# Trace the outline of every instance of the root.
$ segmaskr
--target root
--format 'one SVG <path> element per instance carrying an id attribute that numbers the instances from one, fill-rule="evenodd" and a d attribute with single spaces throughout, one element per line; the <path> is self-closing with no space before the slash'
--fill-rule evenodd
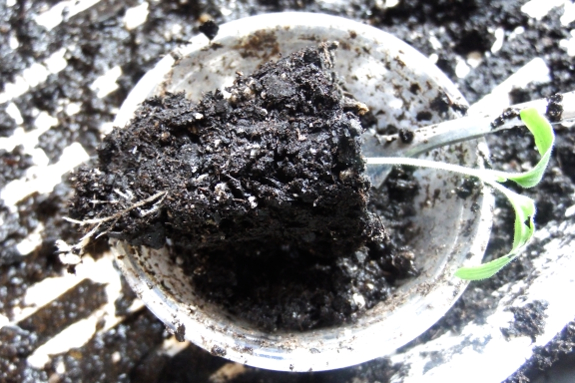
<path id="1" fill-rule="evenodd" d="M 167 191 L 161 191 L 124 209 L 119 211 L 113 215 L 101 218 L 81 220 L 76 220 L 65 216 L 63 219 L 74 224 L 81 226 L 93 226 L 75 245 L 70 245 L 62 240 L 57 240 L 56 243 L 58 249 L 57 251 L 60 255 L 60 260 L 67 265 L 75 265 L 81 262 L 81 257 L 84 253 L 86 248 L 92 239 L 96 239 L 109 233 L 120 219 L 129 212 L 142 207 L 153 202 L 153 206 L 150 209 L 139 211 L 140 217 L 144 217 L 159 210 L 163 201 L 167 195 Z M 127 200 L 131 201 L 132 193 L 123 193 L 118 190 L 113 190 L 118 194 Z M 100 231 L 102 225 L 111 221 L 105 230 Z"/>

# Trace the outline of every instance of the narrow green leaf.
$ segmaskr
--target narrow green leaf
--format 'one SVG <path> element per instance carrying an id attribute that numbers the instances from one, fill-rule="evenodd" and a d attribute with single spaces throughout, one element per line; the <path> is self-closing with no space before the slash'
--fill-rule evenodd
<path id="1" fill-rule="evenodd" d="M 534 108 L 528 108 L 530 109 L 525 109 L 520 112 L 520 117 L 534 136 L 535 143 L 541 156 L 550 151 L 553 145 L 555 137 L 553 129 L 549 121 Z"/>
<path id="2" fill-rule="evenodd" d="M 477 280 L 489 278 L 514 259 L 522 248 L 528 244 L 534 234 L 535 228 L 533 218 L 536 212 L 535 203 L 531 198 L 520 195 L 496 183 L 490 183 L 494 188 L 504 194 L 510 202 L 515 212 L 514 233 L 514 237 L 513 246 L 510 252 L 504 256 L 484 264 L 478 266 L 468 267 L 462 267 L 456 271 L 455 276 L 467 280 Z"/>
<path id="3" fill-rule="evenodd" d="M 512 260 L 512 258 L 508 256 L 504 256 L 478 266 L 470 267 L 464 267 L 460 268 L 455 272 L 455 276 L 465 280 L 479 280 L 488 278 L 494 275 Z"/>
<path id="4" fill-rule="evenodd" d="M 503 193 L 507 197 L 515 212 L 514 235 L 513 247 L 508 255 L 512 255 L 518 252 L 518 250 L 529 242 L 534 233 L 535 229 L 533 218 L 536 212 L 535 202 L 531 198 L 520 195 L 497 184 L 496 189 Z"/>
<path id="5" fill-rule="evenodd" d="M 506 178 L 515 182 L 525 188 L 530 188 L 536 186 L 541 180 L 550 158 L 555 137 L 553 129 L 549 121 L 534 108 L 521 110 L 520 115 L 522 120 L 533 135 L 537 149 L 542 157 L 535 167 L 528 171 L 517 174 L 500 172 L 498 171 L 494 172 L 499 179 Z"/>
<path id="6" fill-rule="evenodd" d="M 489 278 L 516 257 L 520 250 L 527 245 L 533 236 L 535 229 L 533 217 L 536 211 L 535 202 L 530 198 L 518 194 L 497 183 L 502 182 L 501 178 L 502 172 L 494 172 L 495 182 L 484 177 L 484 181 L 505 195 L 513 207 L 515 214 L 513 247 L 507 255 L 493 261 L 474 267 L 461 268 L 456 271 L 455 275 L 463 279 L 474 280 Z M 548 120 L 535 109 L 527 109 L 520 112 L 521 118 L 534 136 L 536 145 L 542 158 L 534 168 L 527 172 L 515 175 L 507 175 L 507 178 L 526 188 L 533 187 L 539 183 L 548 164 L 554 141 L 554 132 Z"/>

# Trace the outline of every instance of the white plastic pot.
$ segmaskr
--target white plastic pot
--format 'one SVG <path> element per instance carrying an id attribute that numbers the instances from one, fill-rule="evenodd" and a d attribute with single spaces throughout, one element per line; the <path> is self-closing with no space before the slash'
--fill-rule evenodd
<path id="1" fill-rule="evenodd" d="M 491 224 L 491 194 L 482 187 L 466 199 L 458 198 L 454 191 L 462 180 L 456 175 L 427 170 L 419 170 L 415 173 L 422 188 L 415 202 L 419 212 L 411 220 L 419 235 L 412 243 L 420 275 L 399 286 L 391 298 L 368 311 L 354 324 L 303 332 L 266 333 L 236 318 L 232 318 L 219 307 L 205 301 L 195 294 L 181 268 L 173 262 L 166 248 L 159 250 L 133 247 L 122 241 L 112 240 L 117 262 L 130 285 L 151 311 L 178 335 L 215 354 L 240 363 L 268 369 L 290 371 L 314 371 L 340 368 L 360 363 L 391 353 L 429 328 L 450 308 L 468 284 L 454 277 L 455 270 L 464 264 L 479 264 L 488 241 Z M 459 116 L 449 105 L 466 105 L 466 101 L 444 74 L 420 53 L 388 33 L 350 20 L 321 14 L 299 13 L 283 13 L 256 16 L 223 24 L 212 43 L 201 34 L 160 61 L 155 68 L 145 75 L 126 99 L 115 121 L 116 126 L 123 126 L 129 121 L 138 105 L 147 97 L 165 92 L 185 91 L 190 100 L 199 100 L 204 92 L 232 85 L 236 70 L 249 74 L 260 64 L 322 41 L 337 41 L 341 44 L 336 54 L 336 71 L 348 91 L 372 110 L 382 128 L 390 124 L 398 128 L 409 129 Z M 472 166 L 477 164 L 477 142 L 473 141 L 430 152 L 427 157 Z M 436 108 L 442 101 L 447 110 Z"/>

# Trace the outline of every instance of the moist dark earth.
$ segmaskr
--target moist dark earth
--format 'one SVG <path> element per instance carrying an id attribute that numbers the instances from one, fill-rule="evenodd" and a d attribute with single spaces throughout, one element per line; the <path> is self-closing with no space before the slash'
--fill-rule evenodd
<path id="1" fill-rule="evenodd" d="M 392 241 L 374 211 L 373 204 L 384 205 L 382 199 L 393 205 L 395 201 L 371 190 L 360 148 L 363 129 L 359 117 L 366 107 L 346 97 L 331 69 L 337 44 L 323 43 L 261 66 L 252 76 L 238 75 L 227 100 L 220 91 L 208 92 L 197 105 L 187 100 L 182 93 L 155 97 L 145 101 L 127 127 L 113 130 L 105 139 L 99 151 L 97 168 L 85 167 L 74 175 L 76 193 L 72 203 L 71 216 L 79 220 L 109 217 L 120 214 L 119 219 L 101 225 L 99 231 L 127 241 L 131 244 L 160 248 L 170 239 L 172 252 L 183 260 L 195 290 L 232 313 L 267 330 L 305 330 L 352 321 L 358 314 L 387 298 L 394 281 L 416 272 L 403 244 Z M 165 193 L 150 214 L 122 211 L 161 192 Z M 359 293 L 363 298 L 361 304 L 353 300 Z M 132 197 L 127 201 L 117 190 Z M 94 200 L 107 202 L 95 205 Z"/>
<path id="2" fill-rule="evenodd" d="M 527 1 L 465 1 L 461 0 L 401 1 L 394 8 L 386 8 L 383 1 L 330 2 L 283 0 L 247 0 L 233 3 L 217 0 L 150 2 L 148 19 L 140 26 L 130 31 L 124 29 L 123 18 L 126 10 L 138 1 L 103 1 L 48 31 L 35 23 L 34 16 L 55 3 L 46 1 L 0 2 L 0 90 L 34 62 L 43 60 L 65 46 L 67 67 L 13 100 L 22 114 L 24 131 L 33 130 L 35 117 L 43 110 L 57 119 L 59 123 L 41 136 L 38 143 L 52 163 L 57 162 L 64 147 L 78 141 L 92 156 L 101 142 L 101 124 L 112 120 L 116 110 L 137 81 L 166 53 L 195 34 L 207 14 L 218 24 L 249 15 L 275 11 L 298 10 L 334 14 L 365 22 L 392 33 L 427 55 L 437 54 L 437 64 L 457 85 L 471 104 L 534 57 L 542 57 L 550 69 L 550 81 L 511 92 L 515 103 L 575 89 L 573 60 L 560 45 L 561 39 L 568 39 L 575 23 L 561 24 L 562 9 L 557 7 L 539 21 L 529 17 L 519 9 Z M 168 379 L 175 382 L 205 381 L 226 362 L 191 346 L 172 358 L 157 351 L 165 335 L 163 327 L 147 310 L 131 315 L 118 327 L 96 336 L 84 346 L 57 356 L 44 370 L 27 366 L 26 357 L 47 338 L 42 333 L 51 334 L 55 327 L 11 330 L 9 337 L 2 332 L 0 379 L 7 382 L 46 381 L 62 363 L 66 368 L 59 381 L 157 382 Z M 54 253 L 54 241 L 60 237 L 70 243 L 78 239 L 78 231 L 60 219 L 69 211 L 67 204 L 72 195 L 69 183 L 64 180 L 51 194 L 27 196 L 14 210 L 2 205 L 0 211 L 3 223 L 0 229 L 0 312 L 9 318 L 22 303 L 27 287 L 48 277 L 60 275 L 62 267 Z M 565 208 L 572 205 L 575 179 L 575 138 L 569 129 L 557 129 L 557 146 L 542 185 L 524 192 L 536 199 L 539 209 L 536 220 L 539 227 L 563 221 Z M 491 293 L 506 283 L 528 277 L 532 260 L 539 252 L 528 252 L 492 279 L 472 284 L 448 314 L 412 344 L 434 338 L 447 331 L 455 331 L 469 321 L 480 323 L 498 301 Z M 393 373 L 401 373 L 402 366 L 392 366 L 383 359 L 340 371 L 299 375 L 269 372 L 249 368 L 231 381 L 288 382 L 386 382 Z M 520 131 L 510 131 L 487 138 L 493 162 L 499 164 L 536 163 L 532 139 Z M 508 382 L 526 382 L 571 351 L 575 340 L 572 321 L 550 344 L 539 350 Z M 497 199 L 497 212 L 486 260 L 504 254 L 511 241 L 509 228 L 513 225 L 509 207 L 503 199 Z M 26 157 L 15 151 L 2 153 L 1 182 L 8 182 L 31 166 Z M 96 78 L 115 66 L 122 68 L 118 90 L 100 99 L 90 86 Z M 42 244 L 26 257 L 20 255 L 15 246 L 41 223 L 44 227 Z M 483 59 L 464 79 L 454 75 L 459 58 L 476 51 Z M 0 104 L 0 136 L 10 136 L 18 124 L 7 114 L 7 104 Z M 77 299 L 64 316 L 70 324 L 77 316 L 76 312 L 93 310 L 90 300 Z M 500 51 L 491 53 L 496 28 L 502 28 L 506 39 Z M 123 300 L 116 303 L 120 316 L 134 297 L 126 287 Z M 71 116 L 63 112 L 61 106 L 68 102 L 80 103 L 80 112 Z M 109 357 L 116 350 L 126 357 L 114 365 Z M 430 41 L 429 36 L 435 36 L 442 46 L 436 49 Z M 10 40 L 15 37 L 20 43 L 12 50 Z M 513 33 L 523 27 L 523 33 Z"/>

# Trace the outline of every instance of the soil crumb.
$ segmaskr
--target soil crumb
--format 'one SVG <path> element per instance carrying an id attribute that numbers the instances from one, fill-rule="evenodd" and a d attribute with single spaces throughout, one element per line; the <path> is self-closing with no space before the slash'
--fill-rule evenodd
<path id="1" fill-rule="evenodd" d="M 543 332 L 547 315 L 545 312 L 548 306 L 547 302 L 541 301 L 535 301 L 524 306 L 526 307 L 512 307 L 508 310 L 514 314 L 514 322 L 507 328 L 501 328 L 501 332 L 506 338 L 522 336 L 530 336 L 534 343 L 536 340 L 536 336 L 541 335 Z"/>
<path id="2" fill-rule="evenodd" d="M 112 130 L 99 150 L 98 168 L 82 168 L 75 176 L 76 192 L 71 211 L 72 216 L 79 219 L 115 217 L 102 224 L 101 231 L 132 243 L 157 248 L 168 245 L 173 247 L 172 254 L 180 254 L 195 290 L 211 301 L 222 304 L 229 312 L 268 330 L 286 329 L 301 330 L 332 325 L 354 320 L 357 314 L 387 297 L 393 280 L 416 273 L 408 250 L 394 253 L 396 247 L 373 212 L 369 181 L 365 173 L 365 164 L 360 152 L 360 136 L 363 131 L 359 118 L 364 105 L 345 98 L 332 69 L 336 44 L 325 43 L 263 65 L 251 76 L 238 75 L 226 98 L 221 91 L 209 92 L 196 104 L 186 99 L 183 94 L 167 94 L 146 100 L 127 128 Z"/>

